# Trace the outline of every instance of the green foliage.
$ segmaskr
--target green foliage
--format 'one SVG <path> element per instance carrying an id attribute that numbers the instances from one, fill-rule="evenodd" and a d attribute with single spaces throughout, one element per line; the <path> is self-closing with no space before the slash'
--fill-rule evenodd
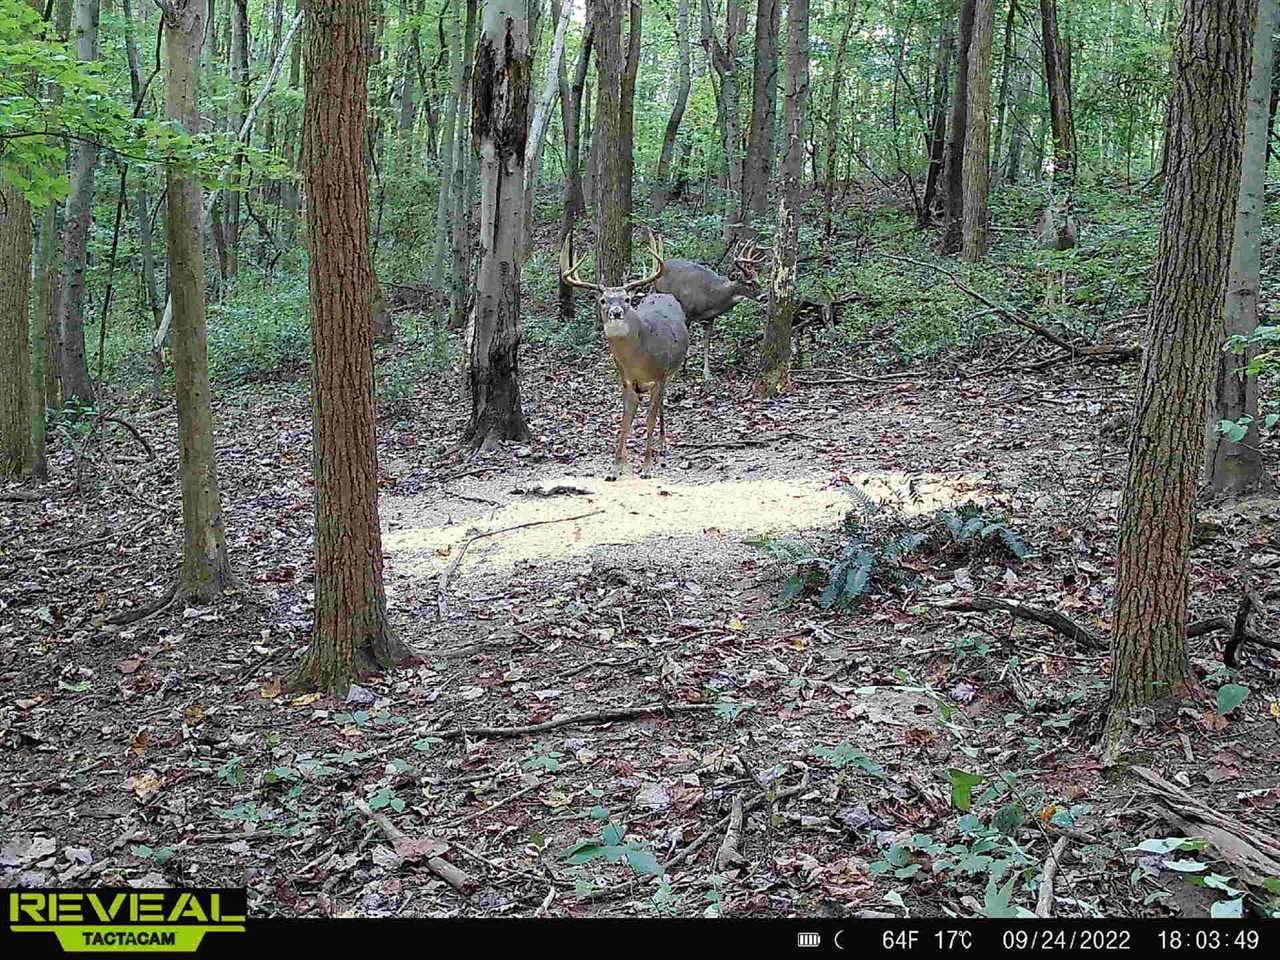
<path id="1" fill-rule="evenodd" d="M 912 517 L 895 508 L 878 504 L 856 487 L 849 488 L 859 504 L 845 516 L 840 535 L 843 541 L 832 555 L 796 538 L 759 537 L 746 540 L 790 572 L 781 589 L 781 599 L 788 603 L 804 595 L 817 594 L 822 609 L 845 609 L 868 597 L 906 585 L 917 579 L 918 570 L 906 564 L 933 556 L 950 559 L 958 555 L 971 559 L 992 555 L 1015 563 L 1036 556 L 1030 546 L 1010 527 L 1002 514 L 968 503 L 952 511 L 940 510 L 923 517 Z"/>
<path id="2" fill-rule="evenodd" d="M 661 877 L 665 871 L 651 851 L 639 841 L 625 839 L 625 830 L 608 819 L 609 813 L 603 806 L 592 810 L 592 818 L 606 821 L 598 836 L 578 841 L 564 853 L 564 860 L 571 865 L 579 865 L 601 859 L 609 863 L 626 862 L 634 872 L 648 876 Z"/>

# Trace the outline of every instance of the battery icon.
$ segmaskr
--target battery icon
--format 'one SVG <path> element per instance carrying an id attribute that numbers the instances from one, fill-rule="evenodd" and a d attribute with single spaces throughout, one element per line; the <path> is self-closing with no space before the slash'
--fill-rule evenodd
<path id="1" fill-rule="evenodd" d="M 801 932 L 797 934 L 797 946 L 801 948 L 815 948 L 820 946 L 821 942 L 821 937 L 820 933 L 814 932 Z"/>

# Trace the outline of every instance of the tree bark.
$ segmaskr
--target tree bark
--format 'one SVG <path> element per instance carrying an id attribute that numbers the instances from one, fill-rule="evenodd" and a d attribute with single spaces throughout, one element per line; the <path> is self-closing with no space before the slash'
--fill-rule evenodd
<path id="1" fill-rule="evenodd" d="M 94 393 L 87 364 L 85 344 L 86 276 L 89 231 L 92 219 L 98 149 L 96 143 L 87 140 L 76 142 L 71 151 L 71 193 L 67 202 L 63 247 L 65 263 L 61 322 L 63 392 L 67 400 L 74 399 L 82 405 L 93 404 Z M 98 58 L 99 0 L 75 0 L 72 25 L 79 61 L 90 62 Z"/>
<path id="2" fill-rule="evenodd" d="M 204 260 L 201 240 L 203 212 L 200 183 L 194 171 L 172 163 L 167 168 L 168 215 L 166 225 L 174 366 L 180 440 L 180 463 L 184 529 L 183 553 L 178 598 L 205 603 L 220 597 L 233 580 L 226 547 L 216 461 L 208 367 Z M 199 129 L 198 70 L 204 20 L 203 4 L 198 0 L 168 0 L 164 3 L 167 68 L 166 83 L 166 117 L 188 131 Z"/>
<path id="3" fill-rule="evenodd" d="M 31 360 L 28 327 L 33 236 L 30 205 L 21 192 L 0 177 L 0 477 L 17 477 L 32 470 L 32 395 Z"/>
<path id="4" fill-rule="evenodd" d="M 600 167 L 596 187 L 598 245 L 597 268 L 600 283 L 607 285 L 621 284 L 630 269 L 630 209 L 625 205 L 629 193 L 623 156 L 621 92 L 624 65 L 621 42 L 621 13 L 623 0 L 595 0 L 592 10 L 597 68 L 596 130 L 593 136 L 592 152 Z"/>
<path id="5" fill-rule="evenodd" d="M 1273 33 L 1277 25 L 1277 0 L 1259 0 L 1257 23 L 1253 40 L 1241 177 L 1225 303 L 1224 337 L 1247 336 L 1258 326 L 1262 219 L 1264 209 L 1273 43 Z M 1208 493 L 1238 496 L 1271 488 L 1272 484 L 1262 461 L 1257 378 L 1242 371 L 1257 351 L 1250 348 L 1244 355 L 1219 350 L 1206 427 L 1204 482 Z M 1236 443 L 1216 428 L 1221 421 L 1237 421 L 1247 417 L 1249 421 L 1244 437 Z"/>
<path id="6" fill-rule="evenodd" d="M 564 241 L 572 232 L 575 223 L 587 211 L 582 182 L 581 157 L 581 141 L 583 94 L 592 51 L 594 32 L 592 26 L 588 23 L 571 87 L 567 85 L 562 66 L 561 90 L 562 124 L 565 140 L 565 188 L 558 242 L 562 246 Z M 559 283 L 560 316 L 566 322 L 572 322 L 575 316 L 573 287 L 560 278 Z"/>
<path id="7" fill-rule="evenodd" d="M 481 251 L 474 325 L 469 338 L 471 417 L 467 440 L 476 448 L 487 451 L 500 441 L 527 439 L 528 433 L 521 406 L 519 383 L 519 348 L 521 336 L 520 276 L 516 250 L 524 211 L 525 168 L 533 62 L 526 0 L 489 0 L 485 9 L 483 30 L 476 53 L 472 126 L 480 158 L 480 239 Z"/>
<path id="8" fill-rule="evenodd" d="M 994 9 L 993 0 L 975 0 L 974 25 L 968 60 L 968 101 L 963 172 L 963 231 L 961 256 L 964 261 L 977 262 L 984 258 L 988 247 L 989 152 L 993 26 Z"/>
<path id="9" fill-rule="evenodd" d="M 660 214 L 668 204 L 670 196 L 670 167 L 679 130 L 687 104 L 691 83 L 691 69 L 689 0 L 678 0 L 676 31 L 679 51 L 678 74 L 672 111 L 665 129 L 656 172 L 653 206 L 655 214 Z"/>
<path id="10" fill-rule="evenodd" d="M 452 227 L 452 269 L 450 279 L 450 327 L 463 330 L 467 325 L 471 288 L 471 269 L 473 233 L 472 204 L 471 200 L 475 178 L 476 158 L 472 143 L 472 132 L 469 126 L 472 82 L 478 6 L 478 0 L 467 0 L 462 56 L 464 63 L 462 83 L 459 93 L 459 111 L 456 131 L 457 149 L 451 192 L 453 198 Z"/>
<path id="11" fill-rule="evenodd" d="M 642 9 L 641 0 L 630 0 L 628 10 L 628 42 L 619 92 L 619 138 L 618 148 L 621 158 L 621 180 L 623 203 L 627 226 L 624 249 L 626 270 L 629 274 L 632 251 L 631 220 L 634 208 L 633 193 L 635 174 L 634 152 L 635 146 L 634 125 L 636 84 L 641 53 L 642 25 Z"/>
<path id="12" fill-rule="evenodd" d="M 936 65 L 929 148 L 929 163 L 922 202 L 919 226 L 923 229 L 932 225 L 938 196 L 938 187 L 942 177 L 947 143 L 946 132 L 948 108 L 950 104 L 950 66 L 954 44 L 953 27 L 950 21 L 944 20 L 940 27 Z"/>
<path id="13" fill-rule="evenodd" d="M 443 285 L 446 257 L 451 248 L 452 233 L 450 217 L 455 205 L 452 188 L 453 176 L 461 159 L 459 152 L 463 145 L 457 135 L 460 111 L 462 107 L 459 95 L 463 81 L 465 52 L 462 48 L 459 23 L 456 17 L 449 17 L 448 22 L 449 30 L 447 36 L 441 30 L 450 58 L 451 81 L 445 104 L 442 124 L 441 169 L 437 201 L 435 254 L 432 259 L 430 278 L 433 285 L 440 289 Z"/>
<path id="14" fill-rule="evenodd" d="M 773 396 L 787 388 L 790 380 L 791 336 L 796 303 L 795 284 L 799 252 L 799 228 L 805 155 L 805 130 L 809 80 L 809 0 L 789 0 L 787 16 L 786 62 L 786 84 L 784 106 L 784 150 L 781 168 L 777 235 L 771 276 L 761 370 L 753 389 L 759 396 Z"/>
<path id="15" fill-rule="evenodd" d="M 232 41 L 230 51 L 232 88 L 229 129 L 233 137 L 237 136 L 249 106 L 248 44 L 249 40 L 248 0 L 232 0 Z M 227 191 L 225 226 L 226 264 L 225 276 L 228 280 L 234 278 L 238 272 L 241 210 L 241 194 L 237 187 L 243 162 L 243 152 L 236 153 L 231 180 L 232 188 Z"/>
<path id="16" fill-rule="evenodd" d="M 1072 106 L 1069 48 L 1063 43 L 1058 26 L 1056 0 L 1040 0 L 1046 85 L 1049 97 L 1051 134 L 1053 143 L 1053 169 L 1051 198 L 1040 230 L 1045 242 L 1054 249 L 1063 250 L 1076 246 L 1078 229 L 1074 211 L 1074 188 L 1077 169 L 1077 145 Z"/>
<path id="17" fill-rule="evenodd" d="M 291 687 L 344 693 L 352 682 L 404 661 L 409 650 L 391 634 L 387 619 L 378 505 L 376 432 L 371 314 L 376 282 L 370 253 L 368 172 L 366 160 L 370 50 L 369 0 L 306 0 L 304 63 L 306 70 L 304 111 L 303 170 L 306 193 L 313 337 L 312 376 L 316 526 L 315 543 L 315 622 L 311 646 L 291 681 Z"/>
<path id="18" fill-rule="evenodd" d="M 538 181 L 542 153 L 555 99 L 561 87 L 563 55 L 568 26 L 572 18 L 574 0 L 563 0 L 563 9 L 558 9 L 552 0 L 554 23 L 554 38 L 546 70 L 544 87 L 535 108 L 524 160 L 524 210 L 522 216 L 518 255 L 521 265 L 528 259 L 528 234 L 532 228 L 533 208 Z"/>
<path id="19" fill-rule="evenodd" d="M 1165 195 L 1146 344 L 1130 442 L 1128 471 L 1120 517 L 1113 639 L 1112 693 L 1106 734 L 1107 752 L 1114 757 L 1133 708 L 1194 687 L 1185 639 L 1190 580 L 1189 558 L 1196 503 L 1196 480 L 1203 452 L 1203 417 L 1222 320 L 1239 185 L 1251 43 L 1257 21 L 1257 0 L 1183 0 L 1184 18 L 1174 43 L 1174 80 L 1167 120 Z"/>
<path id="20" fill-rule="evenodd" d="M 958 16 L 955 81 L 953 90 L 949 140 L 945 158 L 946 212 L 941 246 L 944 253 L 953 253 L 960 249 L 962 238 L 965 141 L 968 129 L 968 116 L 969 98 L 968 94 L 970 51 L 974 22 L 975 0 L 964 0 Z"/>
<path id="21" fill-rule="evenodd" d="M 154 323 L 158 325 L 163 311 L 156 280 L 154 241 L 146 177 L 136 177 L 133 195 L 133 203 L 138 232 L 138 242 L 142 268 L 143 289 Z M 130 84 L 135 116 L 141 113 L 144 80 L 139 59 L 131 0 L 122 0 L 122 10 L 125 21 L 126 54 L 130 75 Z"/>
<path id="22" fill-rule="evenodd" d="M 752 224 L 763 219 L 768 209 L 768 189 L 774 153 L 778 62 L 778 47 L 781 0 L 758 0 L 755 33 L 755 59 L 753 73 L 753 99 L 743 177 L 742 236 L 754 236 Z"/>

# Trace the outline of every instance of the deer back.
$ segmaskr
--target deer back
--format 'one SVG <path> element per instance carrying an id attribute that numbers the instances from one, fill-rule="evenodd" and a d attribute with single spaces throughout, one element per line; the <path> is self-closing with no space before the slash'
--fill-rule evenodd
<path id="1" fill-rule="evenodd" d="M 753 298 L 758 292 L 755 287 L 726 278 L 702 264 L 682 259 L 668 259 L 664 264 L 665 269 L 654 285 L 654 292 L 671 294 L 680 302 L 688 321 L 706 323 L 727 312 L 740 300 Z"/>

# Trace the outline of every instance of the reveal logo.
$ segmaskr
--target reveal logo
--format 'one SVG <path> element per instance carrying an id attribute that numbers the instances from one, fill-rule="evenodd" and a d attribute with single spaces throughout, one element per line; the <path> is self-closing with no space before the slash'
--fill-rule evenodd
<path id="1" fill-rule="evenodd" d="M 225 889 L 215 890 L 123 890 L 103 888 L 97 889 L 19 890 L 7 892 L 7 919 L 11 933 L 53 933 L 65 952 L 195 952 L 208 932 L 245 933 L 246 895 L 244 890 Z"/>

